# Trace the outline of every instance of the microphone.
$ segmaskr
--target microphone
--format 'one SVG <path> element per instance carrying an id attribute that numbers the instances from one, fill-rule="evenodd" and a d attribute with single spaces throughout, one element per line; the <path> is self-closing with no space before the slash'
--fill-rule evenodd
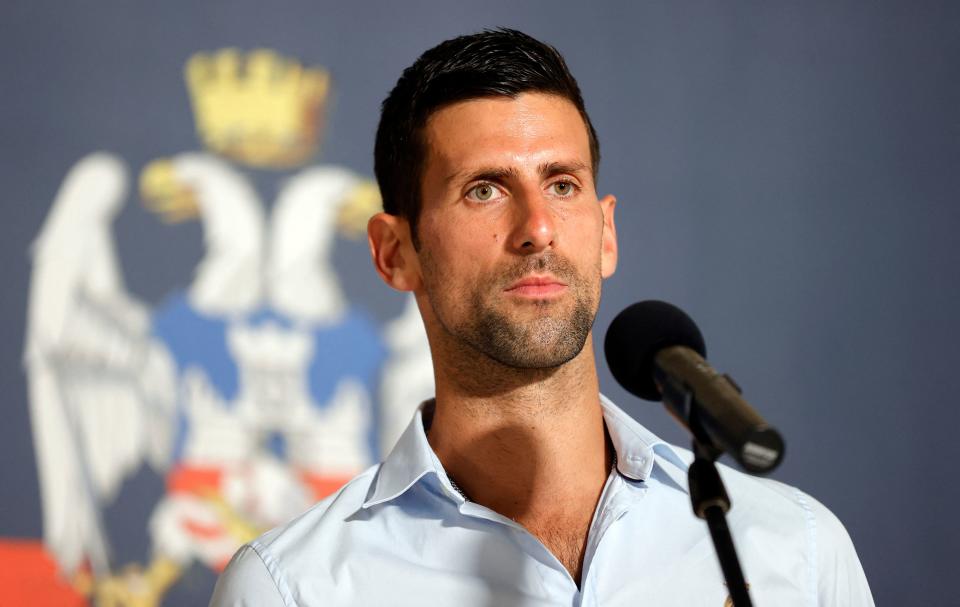
<path id="1" fill-rule="evenodd" d="M 784 443 L 779 433 L 765 421 L 741 396 L 739 387 L 726 375 L 720 374 L 705 361 L 706 349 L 702 335 L 693 320 L 677 307 L 662 301 L 648 300 L 628 306 L 612 322 L 606 334 L 604 348 L 608 365 L 615 379 L 628 391 L 645 400 L 662 401 L 672 415 L 691 432 L 699 443 L 720 453 L 727 452 L 749 473 L 765 473 L 774 469 L 783 459 Z"/>

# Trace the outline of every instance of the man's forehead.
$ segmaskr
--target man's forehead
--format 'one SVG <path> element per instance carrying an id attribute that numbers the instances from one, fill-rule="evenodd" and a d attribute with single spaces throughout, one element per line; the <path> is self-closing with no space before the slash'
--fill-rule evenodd
<path id="1" fill-rule="evenodd" d="M 424 131 L 427 168 L 445 182 L 458 181 L 471 174 L 481 172 L 512 172 L 522 165 L 528 170 L 534 167 L 541 174 L 561 166 L 570 172 L 591 171 L 589 136 L 586 123 L 574 104 L 564 97 L 543 93 L 524 93 L 515 97 L 486 97 L 461 101 L 440 108 L 428 118 Z"/>

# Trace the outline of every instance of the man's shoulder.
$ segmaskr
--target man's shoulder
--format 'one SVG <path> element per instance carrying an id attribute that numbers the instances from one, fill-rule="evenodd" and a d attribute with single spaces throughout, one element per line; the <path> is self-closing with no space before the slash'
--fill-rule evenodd
<path id="1" fill-rule="evenodd" d="M 734 500 L 737 493 L 743 496 L 742 501 L 753 517 L 761 517 L 774 523 L 786 521 L 794 521 L 808 533 L 813 533 L 823 538 L 846 537 L 846 532 L 839 520 L 829 509 L 814 497 L 797 487 L 774 479 L 750 475 L 723 465 L 721 473 Z"/>
<path id="2" fill-rule="evenodd" d="M 310 564 L 329 557 L 339 543 L 338 538 L 346 522 L 361 510 L 381 465 L 378 464 L 357 475 L 338 490 L 286 524 L 273 529 L 245 545 L 237 552 L 219 579 L 210 605 L 216 607 L 253 604 L 277 606 L 295 604 L 289 581 L 300 579 Z"/>
<path id="3" fill-rule="evenodd" d="M 726 519 L 737 542 L 737 549 L 745 569 L 752 573 L 759 589 L 763 582 L 765 570 L 774 578 L 783 571 L 806 572 L 802 582 L 811 603 L 838 605 L 872 605 L 869 588 L 850 536 L 838 517 L 819 501 L 801 489 L 773 479 L 750 475 L 722 464 L 717 464 L 732 505 Z M 694 458 L 687 449 L 669 446 L 673 453 L 688 466 Z"/>
<path id="4" fill-rule="evenodd" d="M 718 468 L 733 506 L 729 515 L 733 522 L 748 520 L 753 527 L 767 525 L 779 533 L 790 532 L 808 534 L 813 542 L 819 539 L 821 543 L 849 542 L 849 538 L 843 525 L 833 512 L 811 495 L 796 487 L 774 479 L 748 474 L 719 462 Z M 687 464 L 693 462 L 693 455 L 689 450 L 671 445 L 671 449 Z"/>
<path id="5" fill-rule="evenodd" d="M 845 527 L 836 515 L 822 503 L 801 489 L 772 479 L 757 477 L 724 467 L 721 471 L 733 504 L 728 517 L 732 528 L 740 528 L 742 542 L 757 548 L 755 556 L 765 558 L 778 553 L 778 559 L 784 559 L 788 547 L 793 546 L 801 554 L 809 572 L 809 594 L 821 604 L 836 605 L 873 605 L 868 585 L 852 541 Z"/>
<path id="6" fill-rule="evenodd" d="M 724 479 L 731 478 L 727 487 L 744 488 L 749 487 L 749 500 L 743 499 L 750 517 L 768 522 L 773 529 L 778 524 L 782 533 L 785 523 L 791 522 L 794 532 L 803 533 L 808 550 L 823 564 L 824 559 L 831 560 L 841 553 L 854 554 L 853 543 L 844 525 L 832 511 L 817 499 L 799 488 L 773 479 L 752 476 L 735 470 L 729 470 Z"/>
<path id="7" fill-rule="evenodd" d="M 331 533 L 337 533 L 339 528 L 361 509 L 377 476 L 382 464 L 376 464 L 353 478 L 331 495 L 318 502 L 302 514 L 285 524 L 271 530 L 249 543 L 264 560 L 295 556 L 302 554 L 309 555 L 314 547 L 322 550 Z"/>

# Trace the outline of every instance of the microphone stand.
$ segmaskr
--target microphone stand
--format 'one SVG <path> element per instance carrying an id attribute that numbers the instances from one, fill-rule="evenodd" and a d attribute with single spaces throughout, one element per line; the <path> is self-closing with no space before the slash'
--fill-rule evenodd
<path id="1" fill-rule="evenodd" d="M 699 420 L 692 392 L 684 389 L 682 410 L 687 413 L 689 427 L 693 435 L 693 450 L 695 458 L 688 471 L 688 480 L 692 505 L 695 515 L 706 521 L 734 607 L 753 607 L 749 594 L 725 515 L 732 505 L 715 464 L 716 460 L 722 453 L 707 436 Z"/>

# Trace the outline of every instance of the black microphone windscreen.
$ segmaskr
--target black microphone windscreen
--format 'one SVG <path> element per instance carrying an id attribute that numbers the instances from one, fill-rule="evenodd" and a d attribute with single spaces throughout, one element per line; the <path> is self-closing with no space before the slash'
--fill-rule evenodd
<path id="1" fill-rule="evenodd" d="M 660 350 L 673 346 L 686 346 L 706 358 L 706 349 L 702 335 L 693 320 L 679 308 L 663 301 L 647 300 L 632 305 L 620 312 L 610 325 L 605 337 L 604 349 L 607 362 L 613 376 L 626 390 L 646 400 L 661 401 L 661 395 L 654 381 L 654 358 Z"/>

